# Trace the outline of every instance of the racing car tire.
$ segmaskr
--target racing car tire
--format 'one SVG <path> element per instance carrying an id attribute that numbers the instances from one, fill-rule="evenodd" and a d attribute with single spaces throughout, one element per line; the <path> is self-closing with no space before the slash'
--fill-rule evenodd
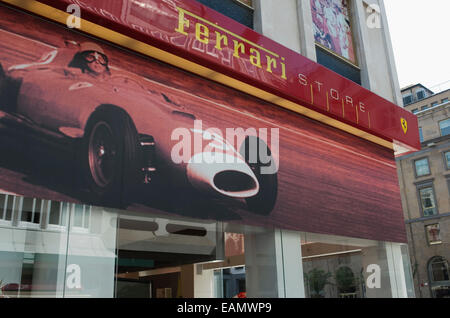
<path id="1" fill-rule="evenodd" d="M 5 98 L 5 93 L 6 89 L 7 89 L 5 84 L 6 80 L 6 75 L 3 68 L 2 64 L 0 62 L 0 109 L 2 109 L 4 108 Z"/>
<path id="2" fill-rule="evenodd" d="M 254 196 L 245 199 L 249 211 L 259 215 L 266 216 L 271 213 L 277 201 L 278 187 L 277 171 L 271 174 L 264 174 L 260 172 L 263 167 L 268 167 L 274 164 L 270 149 L 262 139 L 252 136 L 247 136 L 242 145 L 240 151 L 241 154 L 254 173 L 259 183 L 259 192 Z M 269 163 L 262 161 L 260 157 L 260 151 L 265 151 L 270 159 Z M 252 155 L 250 154 L 256 150 L 256 162 L 251 162 Z M 250 145 L 257 145 L 257 147 L 251 147 L 254 149 L 250 149 Z M 250 141 L 254 138 L 257 140 Z"/>
<path id="3" fill-rule="evenodd" d="M 86 126 L 84 137 L 82 141 L 82 173 L 84 181 L 88 189 L 93 195 L 93 201 L 102 205 L 118 208 L 126 208 L 133 199 L 133 196 L 139 183 L 140 174 L 139 168 L 140 156 L 138 140 L 138 134 L 134 124 L 129 116 L 124 111 L 119 108 L 113 107 L 109 108 L 105 107 L 94 112 L 91 116 Z"/>

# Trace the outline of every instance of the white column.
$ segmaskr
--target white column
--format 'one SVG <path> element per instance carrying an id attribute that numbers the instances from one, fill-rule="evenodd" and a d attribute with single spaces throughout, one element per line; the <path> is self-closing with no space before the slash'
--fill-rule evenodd
<path id="1" fill-rule="evenodd" d="M 392 293 L 392 298 L 406 298 L 408 297 L 407 293 L 406 278 L 403 265 L 403 258 L 401 250 L 401 245 L 397 243 L 386 243 L 386 249 L 390 280 Z"/>
<path id="2" fill-rule="evenodd" d="M 202 264 L 196 264 L 194 274 L 194 298 L 214 298 L 214 270 L 203 270 Z"/>
<path id="3" fill-rule="evenodd" d="M 397 70 L 392 43 L 390 35 L 386 12 L 384 4 L 384 0 L 379 0 L 381 15 L 381 20 L 383 28 L 383 37 L 385 41 L 386 48 L 387 58 L 391 80 L 392 89 L 393 93 L 393 98 L 394 98 L 393 102 L 400 106 L 403 106 L 403 101 L 401 93 L 401 88 L 399 83 Z"/>
<path id="4" fill-rule="evenodd" d="M 351 1 L 350 3 L 351 7 L 352 21 L 354 21 L 353 28 L 353 34 L 354 38 L 355 50 L 361 71 L 361 83 L 364 88 L 371 90 L 371 79 L 369 74 L 371 74 L 370 66 L 370 62 L 374 60 L 369 44 L 369 37 L 365 12 L 363 1 Z"/>
<path id="5" fill-rule="evenodd" d="M 300 234 L 295 232 L 278 230 L 257 233 L 245 234 L 245 241 L 246 286 L 247 297 L 254 298 L 304 298 L 304 289 Z"/>
<path id="6" fill-rule="evenodd" d="M 285 46 L 297 52 L 300 52 L 300 37 L 297 10 L 297 0 L 285 0 L 281 1 L 277 0 L 260 0 L 254 2 L 255 12 L 254 23 L 254 27 L 256 31 Z"/>
<path id="7" fill-rule="evenodd" d="M 402 101 L 393 52 L 384 5 L 382 0 L 360 0 L 358 1 L 351 1 L 351 9 L 353 25 L 354 42 L 361 71 L 361 76 L 362 86 L 389 100 L 402 106 Z M 375 23 L 371 19 L 376 16 Z M 372 6 L 373 10 L 368 6 Z"/>
<path id="8" fill-rule="evenodd" d="M 280 231 L 283 262 L 284 274 L 285 298 L 305 298 L 303 268 L 301 248 L 300 233 L 289 231 L 282 230 L 284 231 Z"/>
<path id="9" fill-rule="evenodd" d="M 312 15 L 311 8 L 311 2 L 303 0 L 297 0 L 297 5 L 298 23 L 300 38 L 300 53 L 304 56 L 314 61 L 317 61 L 315 41 L 314 35 Z"/>

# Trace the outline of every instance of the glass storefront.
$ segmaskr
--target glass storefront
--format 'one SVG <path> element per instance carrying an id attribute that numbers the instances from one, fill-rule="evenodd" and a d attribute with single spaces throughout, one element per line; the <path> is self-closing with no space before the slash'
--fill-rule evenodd
<path id="1" fill-rule="evenodd" d="M 114 277 L 116 266 L 117 213 L 82 205 L 70 204 L 37 199 L 24 198 L 0 194 L 0 242 L 0 268 L 1 296 L 16 297 L 114 297 Z"/>
<path id="2" fill-rule="evenodd" d="M 0 297 L 65 297 L 136 298 L 198 298 L 279 297 L 344 298 L 400 297 L 414 297 L 409 259 L 406 245 L 402 244 L 253 227 L 230 223 L 184 219 L 109 209 L 0 194 Z"/>
<path id="3" fill-rule="evenodd" d="M 302 234 L 302 245 L 303 265 L 305 281 L 305 289 L 307 297 L 316 298 L 380 298 L 403 297 L 414 297 L 414 292 L 411 284 L 412 278 L 406 244 L 397 244 L 385 242 L 310 234 Z M 395 281 L 400 277 L 405 282 Z"/>

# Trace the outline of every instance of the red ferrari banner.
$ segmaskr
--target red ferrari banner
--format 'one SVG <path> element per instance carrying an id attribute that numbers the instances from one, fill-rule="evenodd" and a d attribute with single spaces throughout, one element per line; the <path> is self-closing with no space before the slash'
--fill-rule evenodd
<path id="1" fill-rule="evenodd" d="M 143 57 L 33 16 L 1 5 L 0 14 L 0 191 L 59 201 L 75 202 L 155 213 L 167 213 L 197 218 L 236 222 L 254 225 L 388 241 L 406 241 L 394 155 L 392 150 L 293 113 L 278 106 L 151 58 Z M 234 39 L 225 31 L 213 31 L 213 26 L 196 27 L 184 9 L 174 8 L 171 14 L 176 25 L 163 23 L 166 6 L 177 2 L 158 2 L 160 10 L 153 10 L 153 20 L 177 36 L 169 39 L 162 33 L 150 35 L 172 43 L 189 39 L 185 34 L 191 28 L 198 29 L 198 36 L 204 40 L 210 35 L 220 33 L 223 50 L 237 41 L 238 53 L 252 49 L 247 41 Z M 264 77 L 271 83 L 285 83 L 290 77 L 288 55 L 272 55 L 260 46 L 261 60 L 253 50 L 253 63 L 265 65 L 260 74 L 268 74 L 267 62 L 275 75 Z M 368 113 L 371 105 L 356 90 L 351 101 L 359 110 L 359 123 L 369 120 L 361 115 L 362 103 Z M 110 11 L 124 4 L 122 19 L 128 17 L 131 1 L 108 1 Z M 301 87 L 310 85 L 312 79 L 305 75 L 297 78 Z M 328 90 L 330 99 L 341 91 Z M 234 60 L 230 55 L 228 61 L 235 68 Z M 183 45 L 192 48 L 194 41 Z"/>

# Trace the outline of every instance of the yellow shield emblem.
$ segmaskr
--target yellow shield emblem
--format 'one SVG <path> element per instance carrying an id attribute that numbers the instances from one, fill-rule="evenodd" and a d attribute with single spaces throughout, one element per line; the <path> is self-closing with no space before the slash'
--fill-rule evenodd
<path id="1" fill-rule="evenodd" d="M 406 135 L 407 131 L 408 128 L 406 119 L 402 118 L 401 119 L 401 125 L 403 130 Z"/>

